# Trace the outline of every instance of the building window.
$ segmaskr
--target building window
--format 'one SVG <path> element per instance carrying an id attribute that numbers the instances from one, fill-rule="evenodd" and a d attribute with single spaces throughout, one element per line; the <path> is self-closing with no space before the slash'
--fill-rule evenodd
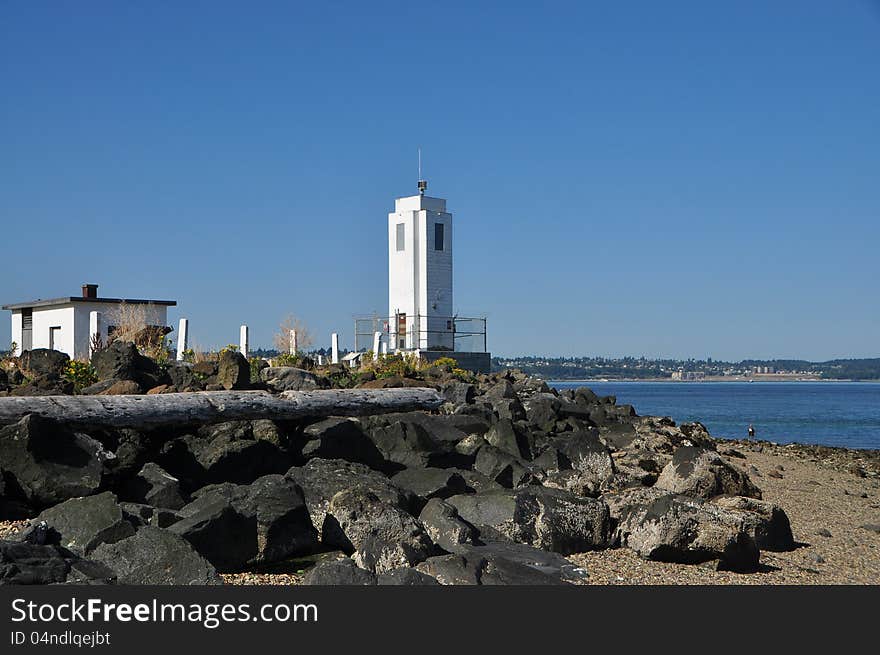
<path id="1" fill-rule="evenodd" d="M 396 250 L 400 252 L 405 250 L 405 224 L 400 223 L 396 225 Z"/>
<path id="2" fill-rule="evenodd" d="M 434 249 L 438 251 L 444 251 L 444 223 L 435 223 Z"/>

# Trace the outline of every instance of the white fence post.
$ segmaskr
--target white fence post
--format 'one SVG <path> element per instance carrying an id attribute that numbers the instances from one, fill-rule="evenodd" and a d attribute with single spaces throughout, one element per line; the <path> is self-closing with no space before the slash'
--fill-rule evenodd
<path id="1" fill-rule="evenodd" d="M 188 348 L 188 319 L 181 318 L 179 322 L 179 328 L 177 338 L 177 348 L 176 359 L 181 362 L 184 358 L 184 353 Z"/>
<path id="2" fill-rule="evenodd" d="M 373 361 L 377 361 L 379 357 L 382 332 L 378 331 L 374 332 L 373 345 Z"/>
<path id="3" fill-rule="evenodd" d="M 289 348 L 289 355 L 296 355 L 298 349 L 297 346 L 297 337 L 295 329 L 290 329 Z"/>
<path id="4" fill-rule="evenodd" d="M 242 325 L 240 328 L 240 340 L 239 349 L 242 355 L 247 359 L 249 355 L 249 345 L 248 338 L 249 334 L 247 325 Z"/>
<path id="5" fill-rule="evenodd" d="M 331 335 L 331 364 L 338 364 L 339 362 L 338 338 L 338 334 L 334 332 Z"/>

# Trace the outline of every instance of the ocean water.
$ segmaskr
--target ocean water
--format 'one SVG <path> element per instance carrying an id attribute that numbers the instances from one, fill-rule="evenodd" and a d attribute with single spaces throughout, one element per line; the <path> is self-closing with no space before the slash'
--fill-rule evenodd
<path id="1" fill-rule="evenodd" d="M 550 385 L 558 389 L 589 387 L 599 395 L 615 395 L 619 404 L 632 404 L 639 415 L 669 416 L 677 422 L 701 421 L 715 437 L 746 438 L 749 423 L 754 426 L 757 438 L 782 443 L 800 443 L 868 449 L 880 449 L 880 383 L 858 382 L 598 382 L 549 381 Z"/>

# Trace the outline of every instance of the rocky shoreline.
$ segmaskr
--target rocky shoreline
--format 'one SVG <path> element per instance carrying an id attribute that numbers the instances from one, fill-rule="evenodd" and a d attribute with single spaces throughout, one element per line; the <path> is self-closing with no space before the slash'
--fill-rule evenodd
<path id="1" fill-rule="evenodd" d="M 232 352 L 196 376 L 193 366 L 154 367 L 124 344 L 106 356 L 92 393 L 195 391 L 214 385 L 222 389 L 259 388 L 274 392 L 343 386 L 379 387 L 430 386 L 440 391 L 447 401 L 439 411 L 279 422 L 266 419 L 153 429 L 109 428 L 78 429 L 31 415 L 0 429 L 0 583 L 235 584 L 667 584 L 876 583 L 880 576 L 880 452 L 712 439 L 700 423 L 677 425 L 666 417 L 639 417 L 634 409 L 584 388 L 555 392 L 542 381 L 517 372 L 472 377 L 449 365 L 395 374 L 371 371 L 354 378 L 342 367 L 320 371 L 257 365 Z M 51 387 L 54 363 L 31 355 L 45 369 L 25 383 L 45 394 Z"/>

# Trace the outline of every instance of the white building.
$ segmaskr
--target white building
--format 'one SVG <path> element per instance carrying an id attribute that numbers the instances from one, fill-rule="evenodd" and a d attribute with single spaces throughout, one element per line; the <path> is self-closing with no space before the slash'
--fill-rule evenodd
<path id="1" fill-rule="evenodd" d="M 101 298 L 97 295 L 97 285 L 88 284 L 82 286 L 82 295 L 78 297 L 64 297 L 5 305 L 1 308 L 12 312 L 12 341 L 17 345 L 15 355 L 20 355 L 22 351 L 43 348 L 57 350 L 65 353 L 73 359 L 87 359 L 89 355 L 91 336 L 97 333 L 105 343 L 108 333 L 112 334 L 122 305 L 137 305 L 142 307 L 146 324 L 150 326 L 167 327 L 167 307 L 176 305 L 176 301 L 135 299 Z"/>
<path id="2" fill-rule="evenodd" d="M 419 182 L 419 195 L 395 199 L 395 212 L 388 214 L 389 256 L 389 288 L 390 344 L 392 349 L 421 350 L 454 350 L 452 243 L 452 214 L 446 211 L 446 200 L 424 196 L 426 182 Z"/>

